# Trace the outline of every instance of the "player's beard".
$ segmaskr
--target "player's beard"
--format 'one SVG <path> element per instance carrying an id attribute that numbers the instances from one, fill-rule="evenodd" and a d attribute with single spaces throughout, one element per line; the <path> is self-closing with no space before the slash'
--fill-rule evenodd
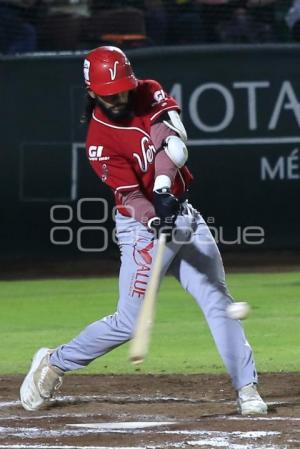
<path id="1" fill-rule="evenodd" d="M 128 100 L 127 103 L 119 104 L 113 105 L 115 106 L 108 107 L 101 102 L 97 96 L 96 98 L 96 103 L 108 118 L 113 121 L 120 121 L 131 118 L 133 116 L 132 99 L 132 98 L 129 92 Z M 114 110 L 114 109 L 118 109 L 119 110 Z"/>

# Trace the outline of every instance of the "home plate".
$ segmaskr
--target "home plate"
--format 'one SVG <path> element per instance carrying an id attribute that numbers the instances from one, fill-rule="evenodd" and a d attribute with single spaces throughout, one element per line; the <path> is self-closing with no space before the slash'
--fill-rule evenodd
<path id="1" fill-rule="evenodd" d="M 75 427 L 85 428 L 98 429 L 117 430 L 132 429 L 147 428 L 159 426 L 173 425 L 177 423 L 173 421 L 174 422 L 128 422 L 94 423 L 71 424 L 69 424 L 66 426 Z"/>

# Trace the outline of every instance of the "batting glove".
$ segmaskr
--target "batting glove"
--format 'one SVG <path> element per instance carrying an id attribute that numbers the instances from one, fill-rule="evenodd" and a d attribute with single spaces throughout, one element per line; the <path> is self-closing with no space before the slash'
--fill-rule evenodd
<path id="1" fill-rule="evenodd" d="M 156 213 L 158 217 L 163 219 L 170 218 L 174 218 L 174 222 L 179 212 L 180 208 L 178 199 L 171 193 L 169 188 L 161 188 L 163 189 L 158 189 L 154 191 L 154 206 Z"/>
<path id="2" fill-rule="evenodd" d="M 180 209 L 179 203 L 176 197 L 172 194 L 168 188 L 162 188 L 154 191 L 154 207 L 158 217 L 154 217 L 148 221 L 148 226 L 154 233 L 157 239 L 161 233 L 167 234 L 167 242 L 172 240 L 173 229 L 175 228 L 175 222 Z"/>

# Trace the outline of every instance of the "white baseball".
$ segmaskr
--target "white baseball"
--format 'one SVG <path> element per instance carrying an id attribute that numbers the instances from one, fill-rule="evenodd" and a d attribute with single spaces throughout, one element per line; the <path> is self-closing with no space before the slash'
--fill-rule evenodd
<path id="1" fill-rule="evenodd" d="M 250 307 L 248 303 L 246 302 L 234 302 L 228 306 L 226 310 L 228 317 L 235 320 L 239 320 L 246 319 L 250 311 Z"/>

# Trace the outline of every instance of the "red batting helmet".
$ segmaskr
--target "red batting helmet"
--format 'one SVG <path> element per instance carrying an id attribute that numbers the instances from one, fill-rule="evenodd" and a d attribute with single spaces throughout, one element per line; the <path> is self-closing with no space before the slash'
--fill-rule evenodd
<path id="1" fill-rule="evenodd" d="M 84 61 L 84 75 L 86 86 L 92 91 L 98 95 L 103 96 L 116 94 L 133 89 L 137 87 L 138 81 L 133 72 L 131 65 L 126 56 L 119 48 L 112 46 L 102 46 L 91 51 L 86 57 Z"/>

